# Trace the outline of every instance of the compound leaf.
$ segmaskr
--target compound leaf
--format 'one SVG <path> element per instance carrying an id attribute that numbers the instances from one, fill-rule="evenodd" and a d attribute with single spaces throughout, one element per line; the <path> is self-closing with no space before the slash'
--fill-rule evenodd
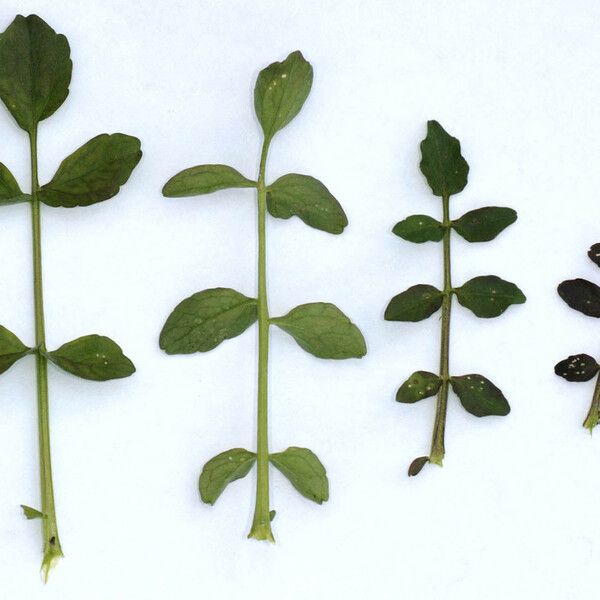
<path id="1" fill-rule="evenodd" d="M 414 403 L 425 398 L 433 396 L 437 393 L 441 385 L 442 381 L 439 376 L 433 373 L 425 371 L 417 371 L 412 374 L 399 388 L 396 395 L 396 401 L 403 403 Z"/>
<path id="2" fill-rule="evenodd" d="M 199 480 L 199 489 L 201 498 L 203 502 L 213 505 L 222 493 L 228 484 L 247 475 L 256 461 L 256 454 L 242 448 L 234 448 L 221 453 L 209 460 L 203 467 Z"/>
<path id="3" fill-rule="evenodd" d="M 499 388 L 496 387 L 491 381 L 479 374 L 470 374 L 465 376 L 451 377 L 450 381 L 452 388 L 457 395 L 464 408 L 470 413 L 478 417 L 491 416 L 506 416 L 510 411 L 510 407 L 506 399 Z"/>
<path id="4" fill-rule="evenodd" d="M 600 287 L 593 283 L 584 279 L 578 278 L 577 279 L 564 281 L 558 286 L 558 292 L 561 298 L 572 308 L 588 316 L 600 318 Z"/>
<path id="5" fill-rule="evenodd" d="M 171 178 L 164 186 L 162 192 L 165 197 L 186 197 L 207 194 L 220 190 L 231 188 L 249 188 L 256 187 L 256 182 L 248 179 L 232 167 L 219 164 L 210 164 L 191 167 L 180 172 Z"/>
<path id="6" fill-rule="evenodd" d="M 519 288 L 514 284 L 506 281 L 496 276 L 491 275 L 476 277 L 470 280 L 455 291 L 460 304 L 471 310 L 477 317 L 488 318 L 497 317 L 505 311 L 510 305 L 524 303 L 526 298 Z"/>
<path id="7" fill-rule="evenodd" d="M 516 211 L 512 208 L 500 207 L 484 207 L 467 212 L 459 219 L 452 222 L 452 227 L 465 239 L 470 242 L 486 242 L 492 240 L 507 227 L 516 221 L 517 217 Z"/>
<path id="8" fill-rule="evenodd" d="M 433 286 L 425 284 L 417 284 L 392 298 L 385 311 L 384 318 L 389 321 L 405 321 L 416 322 L 427 318 L 436 312 L 441 307 L 443 300 L 443 293 Z"/>
<path id="9" fill-rule="evenodd" d="M 441 223 L 435 219 L 427 215 L 416 214 L 418 215 L 412 215 L 397 223 L 392 230 L 394 234 L 408 241 L 415 243 L 422 243 L 430 241 L 438 242 L 442 240 L 444 233 L 444 229 Z"/>

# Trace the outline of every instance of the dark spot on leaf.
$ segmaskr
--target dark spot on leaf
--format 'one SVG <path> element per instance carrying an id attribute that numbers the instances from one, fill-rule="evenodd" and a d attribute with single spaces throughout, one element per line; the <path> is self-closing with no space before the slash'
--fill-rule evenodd
<path id="1" fill-rule="evenodd" d="M 55 536 L 53 536 L 49 539 L 49 543 L 51 546 L 55 546 L 56 542 L 56 540 Z"/>

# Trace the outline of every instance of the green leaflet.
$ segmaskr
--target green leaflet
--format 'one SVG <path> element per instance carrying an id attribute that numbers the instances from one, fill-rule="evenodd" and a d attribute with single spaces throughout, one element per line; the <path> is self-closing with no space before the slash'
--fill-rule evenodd
<path id="1" fill-rule="evenodd" d="M 457 395 L 464 408 L 470 413 L 478 417 L 491 416 L 506 416 L 510 411 L 510 407 L 506 399 L 502 393 L 491 381 L 479 374 L 471 374 L 467 375 L 449 378 L 453 390 Z"/>
<path id="2" fill-rule="evenodd" d="M 139 139 L 120 133 L 113 134 L 101 134 L 95 137 L 64 159 L 51 181 L 42 187 L 39 193 L 39 199 L 47 205 L 55 207 L 65 207 L 86 206 L 112 198 L 119 192 L 120 186 L 126 183 L 142 155 Z"/>
<path id="3" fill-rule="evenodd" d="M 392 298 L 385 311 L 384 318 L 389 321 L 403 321 L 416 322 L 428 318 L 438 310 L 442 306 L 443 298 L 443 293 L 433 286 L 425 284 L 417 284 Z"/>
<path id="4" fill-rule="evenodd" d="M 441 223 L 435 219 L 426 215 L 417 214 L 410 216 L 396 224 L 392 230 L 394 234 L 408 241 L 415 243 L 422 243 L 430 241 L 438 242 L 442 240 L 444 233 L 444 229 Z"/>
<path id="5" fill-rule="evenodd" d="M 99 381 L 104 381 L 127 377 L 135 373 L 135 368 L 131 360 L 124 355 L 119 345 L 108 337 L 90 334 L 66 343 L 56 350 L 47 354 L 48 358 L 63 370 L 85 379 Z"/>
<path id="6" fill-rule="evenodd" d="M 316 179 L 310 176 L 295 174 L 288 174 L 280 178 L 267 188 L 267 205 L 269 213 L 274 217 L 286 219 L 297 215 L 303 222 L 312 227 L 333 234 L 341 234 L 349 222 L 340 204 L 324 185 Z"/>
<path id="7" fill-rule="evenodd" d="M 422 158 L 420 168 L 435 196 L 448 196 L 456 194 L 462 191 L 467 183 L 469 167 L 466 161 L 461 154 L 460 142 L 455 138 L 449 135 L 437 121 L 432 120 L 427 122 L 427 136 L 421 143 Z"/>
<path id="8" fill-rule="evenodd" d="M 517 286 L 496 276 L 490 275 L 476 277 L 470 280 L 455 291 L 460 304 L 471 310 L 476 316 L 484 318 L 491 318 L 499 316 L 512 304 L 520 304 L 526 301 L 525 296 Z"/>
<path id="9" fill-rule="evenodd" d="M 440 387 L 442 382 L 439 376 L 433 373 L 425 371 L 417 371 L 410 376 L 399 388 L 396 395 L 396 400 L 401 403 L 414 403 L 420 400 L 436 395 Z"/>
<path id="10" fill-rule="evenodd" d="M 4 327 L 0 325 L 0 374 L 5 372 L 7 370 L 16 362 L 31 352 L 31 349 L 23 344 L 16 335 Z"/>
<path id="11" fill-rule="evenodd" d="M 21 128 L 31 133 L 35 130 L 38 122 L 49 117 L 62 105 L 68 94 L 72 68 L 69 45 L 64 35 L 58 34 L 46 23 L 35 14 L 24 17 L 19 14 L 0 37 L 0 97 Z"/>
<path id="12" fill-rule="evenodd" d="M 316 455 L 310 449 L 297 447 L 289 447 L 284 452 L 269 454 L 269 460 L 290 482 L 301 495 L 317 503 L 321 504 L 329 499 L 329 486 L 325 468 Z"/>
<path id="13" fill-rule="evenodd" d="M 248 179 L 230 166 L 216 164 L 214 165 L 202 165 L 189 168 L 182 171 L 171 178 L 164 186 L 162 192 L 165 197 L 185 197 L 206 194 L 229 188 L 249 188 L 256 187 L 256 182 Z"/>
<path id="14" fill-rule="evenodd" d="M 38 510 L 33 508 L 26 505 L 20 505 L 22 509 L 24 516 L 29 520 L 40 519 L 44 518 L 44 514 Z"/>
<path id="15" fill-rule="evenodd" d="M 254 93 L 254 102 L 256 114 L 263 130 L 265 138 L 270 139 L 280 130 L 286 126 L 300 111 L 311 89 L 313 78 L 313 70 L 310 64 L 305 60 L 300 51 L 294 51 L 284 61 L 273 63 L 261 71 L 257 80 Z"/>
<path id="16" fill-rule="evenodd" d="M 287 315 L 271 319 L 271 323 L 279 327 L 291 335 L 304 350 L 319 358 L 330 359 L 337 359 L 360 358 L 366 354 L 366 344 L 361 332 L 350 320 L 347 316 L 334 305 L 329 303 L 316 302 L 298 306 L 290 311 Z"/>
<path id="17" fill-rule="evenodd" d="M 176 307 L 168 318 L 160 334 L 159 345 L 168 354 L 184 354 L 209 351 L 225 340 L 230 339 L 242 333 L 257 320 L 257 301 L 229 288 L 214 288 L 199 292 L 184 300 Z"/>
<path id="18" fill-rule="evenodd" d="M 517 217 L 517 213 L 514 209 L 505 207 L 483 207 L 466 213 L 457 220 L 452 222 L 452 227 L 465 239 L 470 242 L 486 242 L 492 240 L 507 227 L 516 221 Z"/>
<path id="19" fill-rule="evenodd" d="M 247 475 L 256 461 L 256 454 L 247 450 L 240 448 L 235 448 L 221 453 L 209 460 L 203 467 L 199 480 L 199 489 L 202 501 L 213 506 L 228 484 Z"/>
<path id="20" fill-rule="evenodd" d="M 0 163 L 0 206 L 30 201 L 31 200 L 31 196 L 22 192 L 17 182 L 11 172 L 4 164 Z"/>

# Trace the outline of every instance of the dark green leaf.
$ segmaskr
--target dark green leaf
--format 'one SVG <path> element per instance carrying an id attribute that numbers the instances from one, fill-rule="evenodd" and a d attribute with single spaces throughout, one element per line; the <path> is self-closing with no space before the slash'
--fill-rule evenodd
<path id="1" fill-rule="evenodd" d="M 225 340 L 238 336 L 257 320 L 257 301 L 229 288 L 214 288 L 199 292 L 184 300 L 176 307 L 168 318 L 161 332 L 159 341 L 160 347 L 169 354 L 184 354 L 209 351 Z"/>
<path id="2" fill-rule="evenodd" d="M 510 407 L 506 399 L 500 390 L 491 381 L 479 374 L 471 374 L 467 375 L 450 378 L 450 382 L 462 405 L 468 412 L 478 417 L 491 416 L 506 416 L 510 411 Z"/>
<path id="3" fill-rule="evenodd" d="M 90 140 L 64 160 L 50 182 L 42 187 L 39 196 L 40 200 L 49 206 L 64 207 L 87 206 L 113 197 L 119 192 L 120 186 L 126 183 L 142 155 L 139 139 L 120 133 L 113 134 L 101 134 Z"/>
<path id="4" fill-rule="evenodd" d="M 465 213 L 462 217 L 457 220 L 452 222 L 452 227 L 465 239 L 470 242 L 486 242 L 492 240 L 507 227 L 516 221 L 517 217 L 516 211 L 511 208 L 501 207 L 484 207 Z"/>
<path id="5" fill-rule="evenodd" d="M 290 334 L 303 349 L 319 358 L 339 359 L 360 358 L 366 354 L 366 344 L 361 332 L 350 320 L 350 319 L 333 304 L 320 302 L 300 305 L 290 311 L 287 315 L 271 319 L 271 322 Z"/>
<path id="6" fill-rule="evenodd" d="M 49 117 L 62 105 L 68 94 L 72 68 L 69 45 L 64 35 L 58 34 L 38 16 L 32 15 L 25 18 L 19 14 L 0 37 L 0 96 L 20 127 L 29 132 L 34 131 L 38 122 Z"/>
<path id="7" fill-rule="evenodd" d="M 384 319 L 390 321 L 405 321 L 416 322 L 427 318 L 437 311 L 441 307 L 443 300 L 443 293 L 431 285 L 419 284 L 411 287 L 391 299 L 385 311 Z"/>
<path id="8" fill-rule="evenodd" d="M 311 89 L 313 78 L 313 71 L 311 65 L 305 60 L 300 51 L 294 51 L 282 62 L 274 62 L 260 72 L 255 86 L 254 101 L 256 114 L 264 132 L 265 138 L 270 139 L 278 131 L 287 125 L 300 111 Z"/>
<path id="9" fill-rule="evenodd" d="M 563 281 L 558 287 L 558 292 L 561 298 L 572 308 L 588 316 L 600 318 L 600 287 L 593 283 L 584 279 L 578 278 L 578 279 Z"/>
<path id="10" fill-rule="evenodd" d="M 209 504 L 213 505 L 222 493 L 228 484 L 244 477 L 248 474 L 255 462 L 256 458 L 255 454 L 247 450 L 240 448 L 233 448 L 217 455 L 208 461 L 204 466 L 199 479 L 199 489 L 202 501 Z"/>
<path id="11" fill-rule="evenodd" d="M 28 506 L 24 505 L 20 505 L 23 511 L 24 515 L 28 520 L 39 519 L 44 518 L 44 514 L 38 510 Z"/>
<path id="12" fill-rule="evenodd" d="M 441 385 L 441 380 L 439 376 L 433 373 L 425 371 L 417 371 L 412 374 L 399 388 L 396 395 L 396 401 L 403 403 L 414 403 L 425 398 L 433 396 L 437 393 Z"/>
<path id="13" fill-rule="evenodd" d="M 600 243 L 597 243 L 592 245 L 588 253 L 589 258 L 598 266 L 600 266 Z"/>
<path id="14" fill-rule="evenodd" d="M 429 241 L 437 242 L 443 239 L 444 231 L 442 224 L 438 221 L 430 216 L 417 214 L 418 215 L 412 215 L 397 223 L 392 230 L 394 234 L 408 241 L 416 243 L 421 243 Z"/>
<path id="15" fill-rule="evenodd" d="M 226 165 L 211 164 L 192 167 L 184 170 L 172 177 L 164 186 L 162 192 L 165 197 L 185 197 L 206 194 L 229 188 L 247 188 L 256 187 L 256 182 L 248 179 L 236 170 Z"/>
<path id="16" fill-rule="evenodd" d="M 12 174 L 4 164 L 0 163 L 0 206 L 30 201 L 31 200 L 31 196 L 22 192 L 17 182 Z"/>
<path id="17" fill-rule="evenodd" d="M 594 377 L 600 368 L 595 359 L 589 355 L 585 354 L 579 354 L 570 356 L 556 364 L 555 369 L 555 373 L 560 376 L 571 382 L 583 382 L 588 381 Z"/>
<path id="18" fill-rule="evenodd" d="M 48 358 L 63 370 L 85 379 L 99 381 L 103 381 L 127 377 L 135 373 L 135 367 L 129 358 L 124 355 L 120 346 L 108 337 L 92 334 L 78 338 L 63 345 L 55 351 L 48 353 Z"/>
<path id="19" fill-rule="evenodd" d="M 423 468 L 430 460 L 428 456 L 422 456 L 424 457 L 419 457 L 413 460 L 409 467 L 408 472 L 408 476 L 414 476 L 418 475 Z"/>
<path id="20" fill-rule="evenodd" d="M 493 275 L 474 277 L 455 291 L 460 304 L 471 310 L 477 317 L 488 318 L 497 317 L 505 311 L 510 305 L 524 303 L 526 298 L 519 288 L 514 284 Z"/>
<path id="21" fill-rule="evenodd" d="M 329 499 L 329 486 L 325 468 L 315 454 L 310 449 L 295 447 L 290 447 L 282 452 L 270 454 L 269 460 L 290 482 L 301 495 L 317 503 L 321 504 Z"/>
<path id="22" fill-rule="evenodd" d="M 463 190 L 467 183 L 469 166 L 461 154 L 460 142 L 455 138 L 449 135 L 437 121 L 432 120 L 427 122 L 427 136 L 421 143 L 422 158 L 420 168 L 433 192 L 436 196 L 448 196 L 458 193 Z"/>
<path id="23" fill-rule="evenodd" d="M 13 365 L 17 361 L 28 354 L 31 349 L 23 344 L 16 335 L 4 327 L 0 325 L 0 374 L 3 373 Z"/>
<path id="24" fill-rule="evenodd" d="M 267 199 L 267 206 L 270 214 L 274 217 L 286 219 L 296 215 L 305 223 L 314 228 L 334 234 L 341 234 L 348 223 L 347 218 L 341 206 L 335 198 L 321 182 L 310 176 L 295 174 L 288 174 L 278 179 L 268 188 Z"/>

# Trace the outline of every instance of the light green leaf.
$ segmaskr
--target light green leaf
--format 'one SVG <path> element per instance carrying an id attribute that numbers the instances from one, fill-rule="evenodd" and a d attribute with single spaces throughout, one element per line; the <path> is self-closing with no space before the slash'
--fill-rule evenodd
<path id="1" fill-rule="evenodd" d="M 214 288 L 199 292 L 184 300 L 176 307 L 168 318 L 160 334 L 159 346 L 169 354 L 184 354 L 209 351 L 225 340 L 238 336 L 257 320 L 257 301 L 229 288 Z"/>
<path id="2" fill-rule="evenodd" d="M 465 239 L 470 242 L 486 242 L 492 240 L 507 227 L 516 221 L 517 217 L 516 211 L 512 208 L 500 207 L 484 207 L 467 212 L 459 219 L 452 222 L 452 227 Z"/>
<path id="3" fill-rule="evenodd" d="M 276 62 L 261 71 L 256 82 L 254 97 L 255 110 L 266 139 L 272 138 L 275 133 L 287 125 L 300 111 L 311 89 L 313 78 L 313 71 L 311 65 L 305 60 L 300 51 L 294 51 L 282 62 Z"/>
<path id="4" fill-rule="evenodd" d="M 295 174 L 289 174 L 280 178 L 267 188 L 267 206 L 270 214 L 274 217 L 286 219 L 297 215 L 303 222 L 312 227 L 333 234 L 341 234 L 349 222 L 340 204 L 324 185 L 316 179 L 310 176 Z"/>
<path id="5" fill-rule="evenodd" d="M 416 214 L 418 215 L 412 215 L 397 223 L 392 230 L 394 234 L 408 241 L 415 243 L 422 243 L 430 241 L 438 242 L 442 240 L 444 233 L 444 229 L 441 223 L 435 219 L 427 215 Z"/>
<path id="6" fill-rule="evenodd" d="M 329 486 L 325 468 L 316 455 L 310 449 L 295 447 L 290 447 L 282 452 L 270 454 L 269 460 L 290 482 L 301 495 L 319 504 L 329 500 Z"/>
<path id="7" fill-rule="evenodd" d="M 417 371 L 412 374 L 399 388 L 396 395 L 396 400 L 401 403 L 414 403 L 418 401 L 435 395 L 438 391 L 442 382 L 439 376 L 433 373 L 425 371 Z"/>
<path id="8" fill-rule="evenodd" d="M 474 277 L 455 291 L 460 304 L 471 310 L 477 317 L 488 318 L 497 317 L 505 311 L 510 305 L 524 303 L 526 298 L 519 288 L 514 284 L 493 275 Z"/>
<path id="9" fill-rule="evenodd" d="M 16 335 L 4 327 L 0 325 L 0 374 L 5 372 L 7 370 L 16 362 L 31 352 L 31 349 L 23 344 Z"/>
<path id="10" fill-rule="evenodd" d="M 510 411 L 510 407 L 506 399 L 502 393 L 491 381 L 479 374 L 471 374 L 463 376 L 451 377 L 450 381 L 452 388 L 457 395 L 464 408 L 470 413 L 478 417 L 489 416 L 506 416 Z"/>
<path id="11" fill-rule="evenodd" d="M 421 143 L 422 159 L 420 165 L 421 170 L 425 176 L 435 196 L 448 196 L 458 193 L 463 190 L 467 183 L 469 166 L 461 154 L 460 142 L 455 138 L 449 135 L 437 121 L 432 120 L 427 123 L 427 136 Z"/>
<path id="12" fill-rule="evenodd" d="M 443 300 L 443 293 L 433 286 L 425 284 L 417 284 L 392 298 L 385 311 L 384 318 L 389 321 L 403 321 L 416 322 L 427 318 L 436 312 L 441 307 Z"/>
<path id="13" fill-rule="evenodd" d="M 31 200 L 31 196 L 22 192 L 17 182 L 11 172 L 4 164 L 0 163 L 0 206 L 4 205 L 15 204 L 21 202 L 26 202 Z"/>
<path id="14" fill-rule="evenodd" d="M 29 132 L 34 132 L 38 122 L 49 117 L 62 105 L 68 94 L 72 68 L 69 45 L 64 35 L 58 34 L 38 16 L 32 15 L 25 17 L 18 15 L 0 37 L 0 97 L 21 128 Z"/>
<path id="15" fill-rule="evenodd" d="M 256 454 L 242 448 L 233 448 L 217 455 L 208 461 L 203 468 L 199 480 L 199 489 L 202 501 L 209 504 L 213 505 L 222 493 L 228 484 L 236 480 L 244 477 L 248 474 L 255 462 L 256 458 Z"/>
<path id="16" fill-rule="evenodd" d="M 337 359 L 360 358 L 366 354 L 366 343 L 360 330 L 352 323 L 348 317 L 333 304 L 320 302 L 301 305 L 291 310 L 287 315 L 271 319 L 271 323 L 279 327 L 291 335 L 304 350 L 317 357 L 328 359 Z"/>
<path id="17" fill-rule="evenodd" d="M 38 510 L 28 506 L 24 505 L 20 505 L 23 511 L 25 517 L 29 520 L 37 519 L 39 518 L 40 519 L 44 518 L 44 514 Z"/>
<path id="18" fill-rule="evenodd" d="M 206 194 L 229 188 L 249 188 L 256 187 L 256 182 L 248 179 L 236 170 L 229 166 L 216 164 L 194 166 L 184 170 L 172 177 L 164 186 L 162 192 L 165 197 L 185 197 Z"/>
<path id="19" fill-rule="evenodd" d="M 127 377 L 135 373 L 135 367 L 129 358 L 124 355 L 120 346 L 108 337 L 90 334 L 66 343 L 56 350 L 48 353 L 48 357 L 51 361 L 64 370 L 77 376 L 88 380 L 103 381 Z"/>

